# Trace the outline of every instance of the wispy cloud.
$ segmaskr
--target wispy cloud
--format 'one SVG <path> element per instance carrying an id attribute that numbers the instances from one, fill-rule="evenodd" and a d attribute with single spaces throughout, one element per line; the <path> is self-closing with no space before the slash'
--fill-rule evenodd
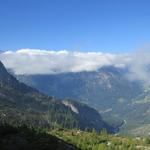
<path id="1" fill-rule="evenodd" d="M 137 51 L 133 54 L 132 55 L 132 59 L 130 63 L 129 71 L 128 75 L 129 79 L 134 80 L 140 80 L 144 82 L 145 84 L 150 85 L 150 53 L 149 49 L 145 48 L 147 49 L 141 49 Z"/>

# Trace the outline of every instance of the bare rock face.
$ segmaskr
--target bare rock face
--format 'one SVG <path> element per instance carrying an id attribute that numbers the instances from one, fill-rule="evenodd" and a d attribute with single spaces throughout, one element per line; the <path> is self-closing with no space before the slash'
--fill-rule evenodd
<path id="1" fill-rule="evenodd" d="M 74 113 L 79 114 L 79 112 L 77 108 L 70 102 L 72 101 L 65 101 L 61 102 L 66 106 L 68 106 L 70 109 L 71 107 L 71 109 Z"/>

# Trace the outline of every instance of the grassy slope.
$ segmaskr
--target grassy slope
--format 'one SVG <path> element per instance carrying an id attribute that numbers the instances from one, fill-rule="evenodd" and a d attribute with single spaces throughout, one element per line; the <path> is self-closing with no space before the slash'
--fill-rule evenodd
<path id="1" fill-rule="evenodd" d="M 76 145 L 77 147 L 82 149 L 85 150 L 134 150 L 138 149 L 139 150 L 150 149 L 150 139 L 146 138 L 136 138 L 126 137 L 114 135 L 111 135 L 107 134 L 104 130 L 103 132 L 98 134 L 95 132 L 83 132 L 75 130 L 54 130 L 49 133 L 53 135 L 54 135 L 64 140 L 69 143 Z"/>

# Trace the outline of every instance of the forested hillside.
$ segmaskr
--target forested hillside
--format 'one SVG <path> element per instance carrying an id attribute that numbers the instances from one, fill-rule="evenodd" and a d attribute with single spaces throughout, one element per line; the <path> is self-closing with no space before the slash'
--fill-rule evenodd
<path id="1" fill-rule="evenodd" d="M 102 119 L 99 113 L 95 110 L 85 105 L 76 103 L 73 103 L 68 100 L 65 101 L 69 104 L 69 105 L 52 97 L 46 96 L 42 94 L 36 90 L 23 84 L 16 80 L 13 76 L 9 74 L 1 62 L 0 65 L 0 101 L 0 121 L 2 122 L 6 122 L 12 124 L 27 124 L 31 126 L 37 126 L 51 128 L 59 127 L 70 128 L 79 128 L 83 130 L 87 128 L 90 129 L 96 128 L 94 129 L 99 130 L 105 128 L 110 132 L 115 132 L 114 128 L 110 126 L 102 120 Z M 77 112 L 73 109 L 71 108 L 76 108 Z"/>

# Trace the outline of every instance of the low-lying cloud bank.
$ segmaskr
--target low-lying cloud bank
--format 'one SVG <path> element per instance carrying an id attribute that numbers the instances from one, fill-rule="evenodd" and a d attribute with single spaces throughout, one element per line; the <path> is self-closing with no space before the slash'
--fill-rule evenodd
<path id="1" fill-rule="evenodd" d="M 20 49 L 22 50 L 1 52 L 0 55 L 0 59 L 8 69 L 12 69 L 13 70 L 15 74 L 19 75 L 24 74 L 32 75 L 37 74 L 55 74 L 69 72 L 93 71 L 95 71 L 101 67 L 111 65 L 118 67 L 124 67 L 128 66 L 129 70 L 128 78 L 132 79 L 142 80 L 148 82 L 150 81 L 149 77 L 150 73 L 149 69 L 150 59 L 150 53 L 148 50 L 144 51 L 140 51 L 133 54 L 113 54 L 109 53 L 93 52 L 76 52 L 78 51 L 73 52 L 65 50 L 58 51 L 46 50 L 24 49 Z"/>
<path id="2" fill-rule="evenodd" d="M 128 57 L 126 57 L 123 55 L 117 55 L 108 53 L 94 52 L 72 52 L 64 50 L 60 51 L 52 51 L 40 50 L 24 49 L 20 49 L 22 50 L 12 51 L 7 51 L 0 54 L 0 60 L 4 63 L 6 67 L 14 70 L 15 74 L 50 74 L 59 73 L 70 72 L 91 71 L 96 70 L 101 67 L 104 66 L 110 65 L 123 66 L 126 61 L 128 61 Z"/>

